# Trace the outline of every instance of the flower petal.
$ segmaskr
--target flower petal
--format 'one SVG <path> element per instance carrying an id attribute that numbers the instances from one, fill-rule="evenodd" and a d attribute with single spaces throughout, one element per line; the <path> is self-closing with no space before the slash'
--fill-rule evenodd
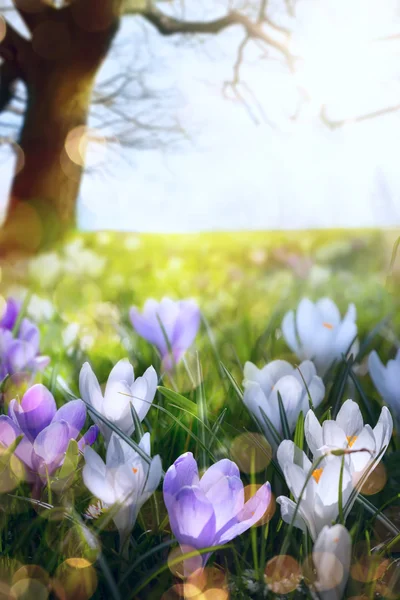
<path id="1" fill-rule="evenodd" d="M 84 425 L 86 418 L 86 408 L 84 402 L 79 399 L 68 402 L 60 408 L 58 410 L 53 418 L 52 422 L 65 421 L 68 425 L 70 438 L 76 438 Z"/>
<path id="2" fill-rule="evenodd" d="M 289 525 L 293 522 L 293 526 L 298 528 L 305 532 L 307 531 L 307 526 L 305 521 L 299 509 L 296 513 L 297 504 L 292 500 L 284 496 L 279 496 L 276 501 L 281 507 L 281 514 L 282 520 Z"/>
<path id="3" fill-rule="evenodd" d="M 362 415 L 360 410 L 358 406 L 355 402 L 348 398 L 344 403 L 338 413 L 336 418 L 336 422 L 339 426 L 344 432 L 346 436 L 353 437 L 351 436 L 356 436 L 360 433 L 363 428 L 364 424 Z"/>
<path id="4" fill-rule="evenodd" d="M 134 380 L 134 371 L 132 366 L 128 359 L 123 359 L 118 361 L 111 371 L 106 385 L 105 392 L 105 396 L 107 393 L 108 387 L 115 383 L 119 383 L 120 381 L 124 381 L 129 387 L 133 384 Z"/>
<path id="5" fill-rule="evenodd" d="M 199 481 L 198 469 L 197 464 L 191 451 L 180 456 L 169 468 L 166 473 L 164 478 L 163 489 L 164 494 L 172 495 L 173 496 L 179 492 L 181 488 L 185 486 L 198 485 Z"/>
<path id="6" fill-rule="evenodd" d="M 61 465 L 70 440 L 69 435 L 69 428 L 66 422 L 53 422 L 37 435 L 33 445 L 34 453 L 33 460 L 39 474 L 46 475 L 46 467 L 49 474 Z"/>
<path id="7" fill-rule="evenodd" d="M 42 384 L 36 384 L 27 390 L 23 397 L 20 405 L 16 402 L 10 403 L 9 411 L 9 415 L 18 421 L 19 426 L 22 430 L 32 442 L 40 432 L 50 424 L 56 412 L 56 404 L 53 396 L 49 390 Z"/>
<path id="8" fill-rule="evenodd" d="M 306 416 L 304 426 L 305 437 L 309 448 L 312 454 L 314 455 L 318 449 L 322 447 L 324 443 L 322 435 L 322 427 L 319 422 L 312 410 L 309 410 Z"/>
<path id="9" fill-rule="evenodd" d="M 215 536 L 216 521 L 213 507 L 202 491 L 198 486 L 184 486 L 171 501 L 168 510 L 170 521 L 171 529 L 180 544 L 185 544 L 197 549 L 205 548 L 214 544 Z"/>

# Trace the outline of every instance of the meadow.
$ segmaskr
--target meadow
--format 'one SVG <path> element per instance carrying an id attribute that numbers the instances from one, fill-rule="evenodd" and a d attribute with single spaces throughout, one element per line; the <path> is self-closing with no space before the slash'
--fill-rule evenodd
<path id="1" fill-rule="evenodd" d="M 333 231 L 268 232 L 157 236 L 106 232 L 75 234 L 62 245 L 27 261 L 2 266 L 1 299 L 3 319 L 10 297 L 19 301 L 17 318 L 8 329 L 17 338 L 24 318 L 40 329 L 40 363 L 13 361 L 14 373 L 6 363 L 5 341 L 1 346 L 3 414 L 14 414 L 24 434 L 2 434 L 0 429 L 0 598 L 114 599 L 180 599 L 216 600 L 257 598 L 400 599 L 400 483 L 398 422 L 400 417 L 400 359 L 384 389 L 378 390 L 371 377 L 370 353 L 375 350 L 384 364 L 400 349 L 400 259 L 397 254 L 398 231 Z M 282 321 L 305 297 L 314 302 L 327 297 L 337 305 L 342 320 L 350 304 L 355 305 L 355 336 L 330 359 L 330 336 L 333 323 L 305 323 L 309 349 L 317 348 L 315 356 L 298 356 L 290 347 Z M 132 323 L 131 307 L 137 307 L 139 315 L 149 297 L 159 301 L 166 296 L 176 301 L 191 299 L 199 308 L 199 326 L 192 340 L 176 354 L 167 324 L 159 320 L 158 344 Z M 24 395 L 35 382 L 47 387 L 59 408 L 83 398 L 86 413 L 73 435 L 62 431 L 66 418 L 59 416 L 55 438 L 38 441 L 42 431 L 35 416 L 30 430 L 35 456 L 28 465 L 22 454 L 28 418 L 23 415 Z M 277 375 L 273 413 L 259 412 L 252 379 L 264 377 L 244 364 L 251 362 L 259 368 L 277 359 L 294 365 L 291 383 L 279 388 Z M 192 460 L 181 476 L 176 459 L 191 451 L 201 473 L 223 459 L 235 462 L 221 465 L 213 498 L 200 501 L 185 478 L 194 465 Z M 324 449 L 312 448 L 311 408 L 321 424 L 338 419 L 333 433 L 323 424 Z M 315 526 L 313 512 L 324 470 L 328 498 L 321 523 Z M 147 394 L 154 383 L 154 397 L 135 395 L 124 358 L 130 360 L 137 382 L 145 374 Z M 236 535 L 230 539 L 223 526 L 218 535 L 207 534 L 211 522 L 217 531 L 224 510 L 232 510 Z M 302 360 L 315 357 L 316 370 L 306 379 L 306 368 L 292 381 Z M 358 408 L 365 423 L 374 428 L 381 414 L 391 414 L 380 431 L 360 426 Z M 236 494 L 252 502 L 248 510 L 229 508 Z M 109 395 L 110 406 L 103 412 L 92 398 Z M 358 407 L 347 405 L 348 424 L 337 415 L 350 397 Z M 140 493 L 129 484 L 133 474 L 144 477 Z M 184 496 L 193 493 L 186 505 L 175 486 L 182 475 Z M 69 436 L 67 446 L 53 454 L 64 433 Z M 107 377 L 118 363 L 120 368 L 106 390 Z M 107 469 L 102 472 L 94 453 L 107 460 Z M 336 429 L 342 427 L 348 438 L 344 447 Z M 294 387 L 302 390 L 302 400 L 294 401 Z M 357 420 L 356 434 L 344 429 Z M 300 451 L 294 450 L 282 440 L 293 440 Z M 90 465 L 102 473 L 96 483 Z M 91 432 L 82 444 L 80 432 Z M 44 397 L 32 400 L 35 410 Z"/>

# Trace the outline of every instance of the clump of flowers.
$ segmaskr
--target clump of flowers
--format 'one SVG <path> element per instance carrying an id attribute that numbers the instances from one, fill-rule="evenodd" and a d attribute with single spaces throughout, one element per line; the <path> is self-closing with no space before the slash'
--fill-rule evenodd
<path id="1" fill-rule="evenodd" d="M 15 451 L 16 455 L 26 468 L 26 479 L 38 487 L 52 475 L 62 466 L 70 441 L 77 439 L 85 423 L 86 417 L 86 408 L 83 401 L 79 399 L 68 402 L 57 410 L 55 400 L 51 392 L 43 384 L 36 384 L 27 390 L 20 403 L 16 398 L 9 403 L 8 416 L 0 415 L 0 445 L 7 449 L 21 435 L 21 439 Z M 82 450 L 87 444 L 92 444 L 96 439 L 98 431 L 97 426 L 93 426 L 78 440 L 78 448 Z"/>
<path id="2" fill-rule="evenodd" d="M 26 318 L 20 319 L 20 315 L 21 307 L 19 302 L 10 297 L 7 301 L 5 311 L 0 322 L 0 380 L 2 380 L 8 375 L 12 375 L 19 372 L 29 372 L 34 373 L 45 368 L 50 362 L 50 357 L 40 355 L 40 334 L 36 325 Z"/>

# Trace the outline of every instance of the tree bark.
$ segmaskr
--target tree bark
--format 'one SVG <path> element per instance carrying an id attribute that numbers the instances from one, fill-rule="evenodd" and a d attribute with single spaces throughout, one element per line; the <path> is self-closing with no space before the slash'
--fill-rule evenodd
<path id="1" fill-rule="evenodd" d="M 50 12 L 33 30 L 30 52 L 24 55 L 21 70 L 27 91 L 27 104 L 17 150 L 18 156 L 6 220 L 0 233 L 0 254 L 36 252 L 40 248 L 51 245 L 76 224 L 76 202 L 81 181 L 84 161 L 84 149 L 79 146 L 79 136 L 87 122 L 95 76 L 107 53 L 118 27 L 118 17 L 115 13 L 99 19 L 99 10 L 102 0 L 98 0 L 93 13 L 87 13 L 87 2 L 84 11 L 79 11 L 79 2 L 66 10 Z M 78 133 L 70 148 L 65 144 L 73 129 Z"/>

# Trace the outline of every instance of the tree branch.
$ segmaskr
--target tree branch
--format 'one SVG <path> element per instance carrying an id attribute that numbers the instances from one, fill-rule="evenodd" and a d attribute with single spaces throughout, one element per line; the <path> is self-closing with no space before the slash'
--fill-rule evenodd
<path id="1" fill-rule="evenodd" d="M 290 54 L 286 43 L 282 43 L 270 36 L 262 27 L 262 22 L 253 23 L 250 18 L 243 14 L 233 11 L 222 17 L 211 21 L 183 21 L 167 15 L 153 6 L 149 5 L 144 9 L 139 9 L 136 1 L 131 8 L 128 3 L 125 7 L 124 14 L 136 14 L 141 16 L 149 22 L 163 35 L 167 36 L 179 34 L 217 34 L 229 27 L 236 25 L 241 25 L 245 30 L 249 38 L 258 39 L 273 47 L 281 53 L 289 60 L 292 58 Z"/>
<path id="2" fill-rule="evenodd" d="M 327 115 L 327 111 L 326 106 L 321 107 L 320 117 L 324 124 L 328 126 L 332 129 L 336 129 L 345 125 L 352 124 L 372 119 L 388 114 L 400 111 L 400 104 L 391 106 L 385 107 L 369 113 L 346 119 L 336 120 L 332 119 Z"/>

